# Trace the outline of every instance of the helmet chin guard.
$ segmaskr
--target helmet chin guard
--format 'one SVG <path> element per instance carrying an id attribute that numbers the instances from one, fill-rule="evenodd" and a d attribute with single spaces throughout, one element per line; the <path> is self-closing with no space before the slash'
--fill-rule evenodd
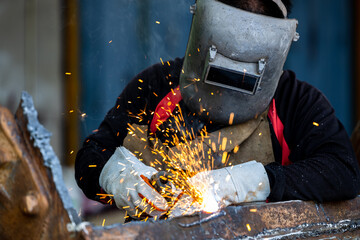
<path id="1" fill-rule="evenodd" d="M 228 5 L 215 0 L 197 0 L 196 8 L 192 8 L 194 15 L 182 72 L 180 76 L 180 90 L 185 103 L 193 113 L 197 113 L 203 120 L 223 124 L 229 124 L 229 119 L 232 115 L 234 124 L 247 121 L 257 116 L 266 110 L 275 92 L 289 50 L 292 42 L 298 40 L 298 34 L 296 33 L 297 19 L 281 19 L 248 12 Z"/>

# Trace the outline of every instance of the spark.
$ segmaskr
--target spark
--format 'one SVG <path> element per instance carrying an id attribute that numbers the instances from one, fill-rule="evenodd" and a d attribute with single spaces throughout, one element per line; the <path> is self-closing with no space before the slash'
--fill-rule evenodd
<path id="1" fill-rule="evenodd" d="M 143 135 L 144 133 L 144 131 L 138 127 L 137 128 Z"/>
<path id="2" fill-rule="evenodd" d="M 155 21 L 156 24 L 160 24 L 160 21 Z"/>
<path id="3" fill-rule="evenodd" d="M 236 155 L 237 151 L 238 153 L 239 147 L 240 146 L 236 146 L 233 151 Z"/>
<path id="4" fill-rule="evenodd" d="M 111 41 L 110 39 L 109 44 L 112 43 L 112 39 Z"/>
<path id="5" fill-rule="evenodd" d="M 319 126 L 319 123 L 315 122 L 313 122 L 313 125 L 317 127 Z"/>
<path id="6" fill-rule="evenodd" d="M 225 164 L 227 160 L 228 153 L 227 152 L 223 152 L 222 159 L 222 164 Z"/>
<path id="7" fill-rule="evenodd" d="M 247 229 L 250 233 L 251 229 L 250 224 L 246 224 Z"/>
<path id="8" fill-rule="evenodd" d="M 90 165 L 87 167 L 97 167 L 97 165 Z"/>
<path id="9" fill-rule="evenodd" d="M 254 213 L 257 212 L 257 209 L 250 209 L 250 212 Z"/>
<path id="10" fill-rule="evenodd" d="M 70 151 L 70 155 L 71 155 L 75 152 L 74 151 L 75 150 Z"/>
<path id="11" fill-rule="evenodd" d="M 95 195 L 103 197 L 112 197 L 115 195 L 111 194 L 106 194 L 98 193 Z"/>
<path id="12" fill-rule="evenodd" d="M 66 72 L 65 75 L 71 75 L 73 73 L 69 72 Z"/>
<path id="13" fill-rule="evenodd" d="M 229 121 L 229 125 L 232 125 L 233 123 L 234 118 L 234 114 L 233 111 L 230 115 Z"/>
<path id="14" fill-rule="evenodd" d="M 225 136 L 222 141 L 221 147 L 222 145 L 222 150 L 225 151 L 227 143 L 227 139 Z"/>
<path id="15" fill-rule="evenodd" d="M 70 110 L 69 113 L 73 113 L 74 111 L 75 110 Z"/>

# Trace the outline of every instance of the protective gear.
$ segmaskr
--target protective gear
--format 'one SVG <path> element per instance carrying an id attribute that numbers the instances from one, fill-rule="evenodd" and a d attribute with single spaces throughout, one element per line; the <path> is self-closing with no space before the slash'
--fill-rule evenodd
<path id="1" fill-rule="evenodd" d="M 157 192 L 152 187 L 150 181 L 151 176 L 157 172 L 154 168 L 147 166 L 141 162 L 129 151 L 124 147 L 118 147 L 105 165 L 101 172 L 99 180 L 100 185 L 108 194 L 112 194 L 117 207 L 126 210 L 132 217 L 139 218 L 143 217 L 143 212 L 151 216 L 159 216 L 164 214 L 169 209 L 165 199 Z"/>
<path id="2" fill-rule="evenodd" d="M 266 110 L 275 92 L 292 41 L 297 40 L 298 36 L 296 32 L 297 20 L 293 19 L 281 19 L 248 12 L 228 5 L 215 0 L 197 0 L 188 44 L 183 66 L 183 70 L 180 76 L 180 89 L 183 100 L 192 112 L 196 113 L 204 120 L 222 124 L 229 124 L 229 117 L 233 118 L 232 124 L 242 123 L 257 116 Z"/>
<path id="3" fill-rule="evenodd" d="M 201 172 L 190 178 L 188 182 L 198 191 L 203 193 L 203 202 L 201 203 L 194 202 L 192 198 L 188 195 L 184 194 L 170 211 L 170 217 L 193 214 L 196 211 L 203 211 L 212 212 L 218 210 L 215 208 L 224 207 L 232 204 L 236 204 L 244 202 L 263 201 L 267 198 L 270 193 L 270 186 L 268 177 L 264 167 L 262 164 L 255 161 L 251 161 L 249 162 L 230 167 L 205 172 Z"/>

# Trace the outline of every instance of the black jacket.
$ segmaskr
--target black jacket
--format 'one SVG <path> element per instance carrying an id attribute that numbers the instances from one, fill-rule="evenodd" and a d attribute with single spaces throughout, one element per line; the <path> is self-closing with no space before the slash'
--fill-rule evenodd
<path id="1" fill-rule="evenodd" d="M 324 95 L 315 88 L 308 84 L 297 80 L 295 74 L 290 71 L 285 71 L 280 80 L 274 97 L 278 115 L 284 126 L 283 134 L 291 152 L 288 159 L 293 163 L 288 166 L 281 166 L 282 153 L 280 145 L 275 135 L 270 121 L 270 128 L 273 148 L 276 161 L 265 166 L 270 181 L 271 191 L 269 201 L 293 200 L 292 199 L 323 201 L 343 200 L 355 197 L 360 189 L 360 174 L 357 161 L 348 136 L 343 126 L 336 117 L 334 110 Z M 182 59 L 177 59 L 164 63 L 154 65 L 137 75 L 127 86 L 118 98 L 115 105 L 108 113 L 98 129 L 86 139 L 76 158 L 75 175 L 78 184 L 88 198 L 99 200 L 95 193 L 100 193 L 99 176 L 103 167 L 118 146 L 122 145 L 127 133 L 127 128 L 129 123 L 149 125 L 157 105 L 167 94 L 179 84 L 179 77 L 182 65 Z M 94 164 L 98 167 L 87 167 Z"/>

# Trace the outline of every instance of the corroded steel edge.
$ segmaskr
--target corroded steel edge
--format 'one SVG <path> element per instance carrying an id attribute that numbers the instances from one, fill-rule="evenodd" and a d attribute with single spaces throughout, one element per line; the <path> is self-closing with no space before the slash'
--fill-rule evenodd
<path id="1" fill-rule="evenodd" d="M 319 204 L 312 202 L 294 201 L 271 203 L 261 203 L 249 204 L 241 206 L 231 206 L 224 209 L 221 212 L 212 214 L 197 214 L 196 216 L 175 218 L 170 220 L 154 222 L 150 221 L 141 223 L 118 224 L 103 228 L 90 226 L 86 228 L 88 234 L 83 234 L 83 238 L 88 239 L 111 239 L 115 236 L 119 238 L 132 239 L 188 239 L 196 237 L 196 239 L 257 239 L 266 238 L 271 239 L 318 238 L 332 236 L 336 236 L 341 239 L 349 237 L 360 236 L 360 196 L 356 198 L 348 201 Z"/>
<path id="2" fill-rule="evenodd" d="M 68 214 L 71 221 L 75 224 L 79 224 L 81 221 L 76 212 L 72 204 L 72 202 L 66 187 L 64 183 L 63 178 L 60 162 L 53 150 L 52 146 L 50 144 L 50 139 L 52 134 L 38 121 L 38 114 L 34 106 L 32 98 L 27 92 L 23 91 L 21 96 L 21 100 L 20 105 L 23 111 L 24 116 L 27 122 L 27 129 L 33 142 L 33 146 L 39 149 L 43 158 L 44 165 L 50 169 L 52 174 L 52 178 L 55 184 L 57 191 Z"/>

